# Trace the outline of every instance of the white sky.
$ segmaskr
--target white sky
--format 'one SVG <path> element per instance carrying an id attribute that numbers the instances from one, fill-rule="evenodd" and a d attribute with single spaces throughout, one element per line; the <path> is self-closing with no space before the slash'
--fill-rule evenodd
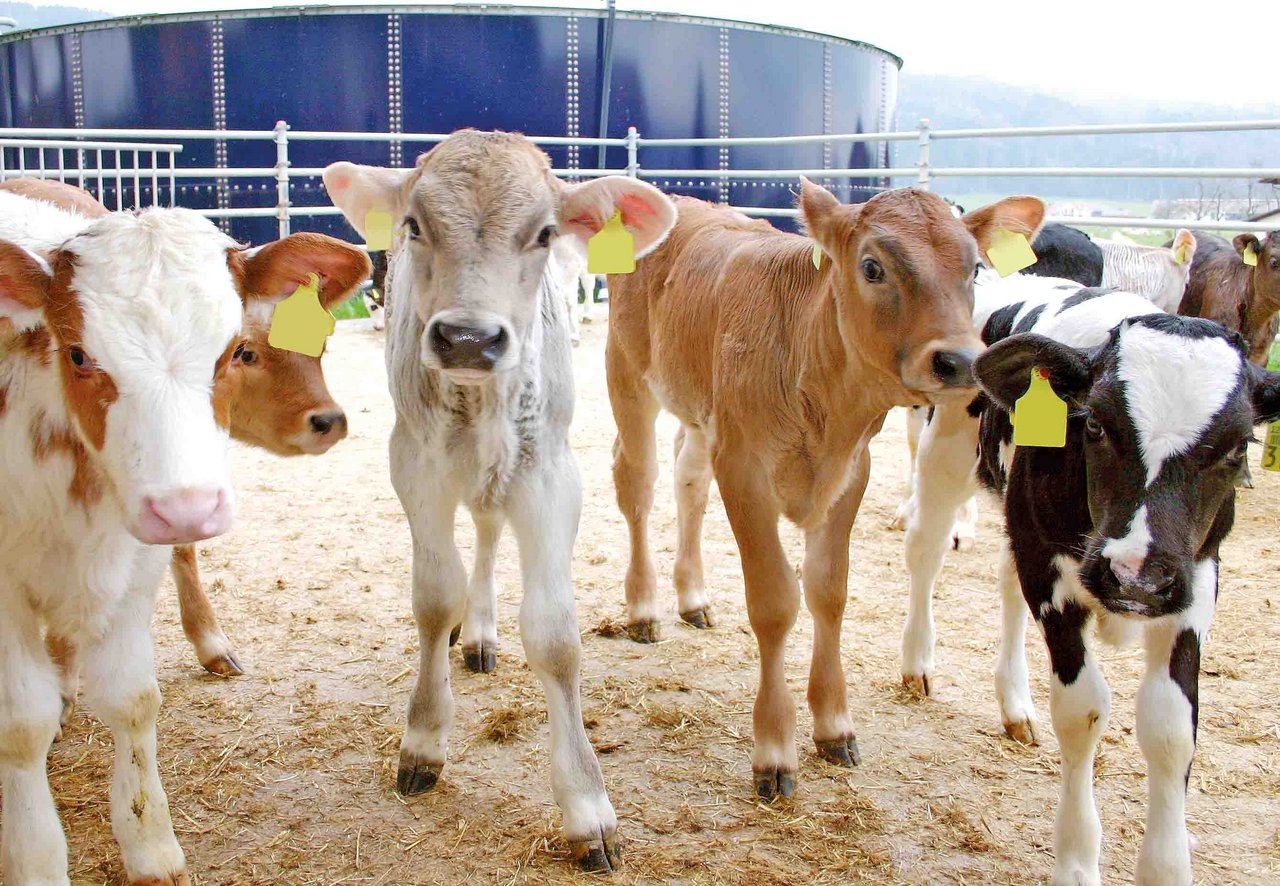
<path id="1" fill-rule="evenodd" d="M 980 76 L 1066 94 L 1124 99 L 1206 102 L 1230 107 L 1280 104 L 1280 65 L 1258 28 L 1266 29 L 1263 5 L 1227 6 L 1193 15 L 1190 0 L 1157 3 L 1128 0 L 1058 0 L 1046 3 L 962 2 L 943 0 L 875 0 L 856 4 L 839 0 L 619 0 L 619 8 L 685 13 L 800 27 L 871 42 L 905 58 L 905 72 Z M 243 0 L 63 0 L 67 3 L 127 14 L 245 8 L 260 5 L 305 5 L 292 3 L 260 4 Z M 504 4 L 603 8 L 603 2 L 532 2 L 503 0 Z"/>

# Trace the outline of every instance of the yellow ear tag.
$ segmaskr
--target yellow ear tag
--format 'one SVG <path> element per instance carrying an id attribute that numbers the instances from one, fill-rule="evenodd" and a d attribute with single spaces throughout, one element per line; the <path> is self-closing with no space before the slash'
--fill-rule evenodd
<path id="1" fill-rule="evenodd" d="M 1256 267 L 1258 264 L 1258 256 L 1252 244 L 1249 244 L 1246 248 L 1242 255 L 1242 259 L 1245 265 Z"/>
<path id="2" fill-rule="evenodd" d="M 1269 423 L 1263 447 L 1262 468 L 1271 471 L 1280 471 L 1280 421 Z M 1268 360 L 1267 369 L 1273 371 L 1280 370 L 1280 358 L 1273 356 Z"/>
<path id="3" fill-rule="evenodd" d="M 1048 374 L 1044 369 L 1032 368 L 1029 390 L 1016 402 L 1012 418 L 1014 427 L 1013 443 L 1017 446 L 1046 447 L 1060 448 L 1065 446 L 1067 425 L 1067 404 L 1057 396 L 1048 382 Z"/>
<path id="4" fill-rule="evenodd" d="M 365 227 L 366 247 L 369 251 L 383 251 L 388 250 L 392 247 L 394 225 L 391 213 L 383 210 L 371 210 L 366 213 L 364 223 Z"/>
<path id="5" fill-rule="evenodd" d="M 588 272 L 592 274 L 627 274 L 635 271 L 635 257 L 634 236 L 623 225 L 621 212 L 617 211 L 588 242 Z"/>
<path id="6" fill-rule="evenodd" d="M 813 248 L 812 261 L 816 269 L 820 270 L 822 262 L 823 252 L 822 248 L 819 244 L 815 243 Z"/>
<path id="7" fill-rule="evenodd" d="M 1005 229 L 997 229 L 987 250 L 987 258 L 1003 278 L 1033 265 L 1038 260 L 1025 235 Z"/>
<path id="8" fill-rule="evenodd" d="M 1182 244 L 1175 249 L 1173 253 L 1173 260 L 1178 264 L 1185 264 L 1187 261 L 1187 244 Z"/>
<path id="9" fill-rule="evenodd" d="M 267 342 L 273 347 L 315 357 L 322 354 L 327 337 L 333 333 L 336 324 L 335 317 L 319 303 L 319 278 L 313 273 L 306 284 L 300 286 L 287 298 L 275 306 Z"/>

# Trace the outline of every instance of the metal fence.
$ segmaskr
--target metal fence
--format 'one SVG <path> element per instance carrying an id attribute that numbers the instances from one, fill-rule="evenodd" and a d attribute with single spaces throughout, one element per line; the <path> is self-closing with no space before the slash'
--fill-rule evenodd
<path id="1" fill-rule="evenodd" d="M 677 189 L 687 180 L 732 179 L 763 180 L 794 179 L 802 174 L 820 181 L 840 178 L 881 179 L 885 188 L 894 178 L 912 178 L 916 187 L 928 189 L 935 179 L 951 177 L 1219 178 L 1260 180 L 1280 177 L 1280 168 L 1154 167 L 937 167 L 929 162 L 932 143 L 952 139 L 1165 134 L 1211 132 L 1280 131 L 1280 120 L 943 130 L 932 129 L 926 119 L 916 129 L 903 131 L 748 138 L 644 138 L 632 127 L 625 138 L 530 137 L 534 143 L 546 146 L 609 147 L 625 149 L 626 163 L 620 168 L 555 169 L 556 176 L 586 178 L 615 174 L 673 182 Z M 230 179 L 266 179 L 274 182 L 275 204 L 256 207 L 222 207 L 197 210 L 216 218 L 276 218 L 280 236 L 289 234 L 292 217 L 338 215 L 333 206 L 296 206 L 291 201 L 293 179 L 319 176 L 323 169 L 290 165 L 291 142 L 389 142 L 428 145 L 447 139 L 447 134 L 295 131 L 283 120 L 270 130 L 11 129 L 0 142 L 0 179 L 22 175 L 75 180 L 107 203 L 122 209 L 129 184 L 133 183 L 136 206 L 161 204 L 161 183 L 168 183 L 168 206 L 177 203 L 177 179 L 212 180 L 223 188 Z M 915 143 L 915 166 L 885 168 L 739 169 L 722 170 L 645 168 L 641 162 L 645 148 L 752 146 L 867 143 L 872 142 Z M 276 164 L 262 167 L 175 168 L 175 156 L 187 141 L 272 141 L 276 149 Z M 1093 216 L 1048 219 L 1078 226 L 1120 226 L 1134 228 L 1169 229 L 1192 226 L 1206 230 L 1265 231 L 1276 225 L 1219 219 L 1167 219 Z M 747 214 L 774 217 L 795 217 L 797 210 L 739 206 Z M 164 144 L 112 141 L 113 139 L 164 139 Z M 57 166 L 46 162 L 46 151 L 57 153 Z M 36 151 L 38 161 L 29 165 L 26 151 Z M 151 184 L 150 203 L 144 203 L 148 176 Z M 150 156 L 150 166 L 139 168 L 139 158 Z M 167 157 L 168 168 L 159 169 L 159 157 Z M 114 202 L 103 198 L 113 186 Z M 76 165 L 66 166 L 69 155 L 75 155 Z M 121 166 L 131 158 L 132 167 Z"/>

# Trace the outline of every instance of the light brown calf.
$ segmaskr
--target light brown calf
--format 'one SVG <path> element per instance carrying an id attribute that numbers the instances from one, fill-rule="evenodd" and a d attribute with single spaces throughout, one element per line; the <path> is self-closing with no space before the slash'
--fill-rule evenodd
<path id="1" fill-rule="evenodd" d="M 346 416 L 327 390 L 320 358 L 272 348 L 268 342 L 272 306 L 250 302 L 245 310 L 240 342 L 233 356 L 236 372 L 231 411 L 231 435 L 239 441 L 284 456 L 324 453 L 347 434 Z M 175 546 L 171 566 L 177 590 L 183 629 L 203 665 L 209 672 L 226 677 L 244 673 L 201 584 L 194 545 Z M 344 302 L 371 270 L 364 250 L 322 235 L 306 233 L 263 247 L 259 252 L 293 252 L 297 255 L 266 256 L 296 265 L 305 254 L 309 263 L 322 255 L 326 266 L 315 268 L 321 277 L 320 300 L 328 310 Z M 90 219 L 109 215 L 107 208 L 82 189 L 56 181 L 22 178 L 0 182 L 0 189 L 47 202 Z M 64 676 L 64 724 L 72 706 L 78 681 L 73 647 L 55 637 L 49 637 L 49 652 L 60 665 Z M 247 285 L 263 284 L 250 278 Z"/>
<path id="2" fill-rule="evenodd" d="M 868 445 L 891 407 L 939 403 L 973 394 L 972 362 L 981 347 L 972 325 L 973 281 L 982 250 L 998 228 L 1033 236 L 1044 218 L 1043 203 L 1032 197 L 1013 197 L 956 219 L 942 198 L 916 190 L 887 191 L 861 206 L 842 206 L 829 192 L 804 180 L 800 203 L 810 238 L 777 231 L 768 224 L 698 200 L 678 198 L 679 219 L 668 238 L 632 275 L 610 277 L 611 315 L 606 356 L 610 396 L 618 428 L 614 472 L 618 502 L 631 530 L 631 561 L 625 580 L 630 634 L 643 643 L 658 638 L 655 572 L 645 538 L 656 471 L 654 420 L 664 406 L 684 425 L 676 465 L 680 538 L 675 573 L 681 617 L 698 627 L 710 624 L 698 542 L 710 479 L 715 476 L 742 558 L 748 613 L 761 655 L 752 758 L 756 790 L 762 797 L 793 793 L 796 767 L 795 708 L 783 675 L 784 642 L 798 614 L 800 586 L 779 541 L 778 522 L 783 515 L 806 531 L 803 589 L 816 626 L 808 690 L 818 753 L 834 762 L 851 766 L 858 760 L 839 651 L 848 575 L 850 531 L 869 475 Z M 820 271 L 811 263 L 815 239 L 825 254 Z"/>

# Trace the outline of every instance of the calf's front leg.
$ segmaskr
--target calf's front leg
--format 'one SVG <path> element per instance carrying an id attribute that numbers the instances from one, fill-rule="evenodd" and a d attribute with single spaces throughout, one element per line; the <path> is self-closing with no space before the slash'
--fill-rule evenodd
<path id="1" fill-rule="evenodd" d="M 103 637 L 86 641 L 81 652 L 84 659 L 84 687 L 87 704 L 113 733 L 115 745 L 111 801 L 112 829 L 121 850 L 123 863 L 130 883 L 145 886 L 188 883 L 185 858 L 174 834 L 167 797 L 161 784 L 157 764 L 156 722 L 161 699 L 155 673 L 150 623 L 154 602 L 154 591 L 139 591 L 123 601 Z"/>
<path id="2" fill-rule="evenodd" d="M 1053 673 L 1051 681 L 1050 712 L 1062 759 L 1059 802 L 1055 822 L 1055 865 L 1052 882 L 1056 886 L 1098 886 L 1100 879 L 1101 824 L 1093 798 L 1093 768 L 1096 746 L 1107 726 L 1110 708 L 1110 690 L 1086 641 L 1085 633 L 1091 619 L 1086 610 L 1068 601 L 1061 610 L 1051 608 L 1037 614 L 1044 632 Z"/>
<path id="3" fill-rule="evenodd" d="M 1192 882 L 1189 838 L 1185 818 L 1185 792 L 1195 748 L 1198 717 L 1198 682 L 1201 648 L 1212 618 L 1217 590 L 1217 565 L 1212 559 L 1198 563 L 1193 578 L 1193 598 L 1191 606 L 1179 616 L 1148 626 L 1146 637 L 1146 671 L 1137 696 L 1136 735 L 1148 766 L 1148 806 L 1145 832 L 1135 880 L 1141 886 L 1185 886 Z"/>
<path id="4" fill-rule="evenodd" d="M 753 710 L 753 747 L 751 757 L 756 793 L 766 799 L 794 794 L 798 758 L 795 744 L 796 708 L 785 680 L 785 640 L 798 615 L 800 593 L 796 576 L 787 559 L 778 534 L 779 513 L 765 473 L 755 463 L 748 464 L 736 453 L 722 448 L 714 457 L 715 475 L 741 556 L 749 620 L 760 652 L 759 686 Z"/>
<path id="5" fill-rule="evenodd" d="M 407 726 L 401 741 L 396 789 L 405 796 L 420 793 L 435 787 L 444 766 L 454 708 L 449 671 L 449 634 L 461 622 L 466 601 L 467 577 L 454 543 L 454 515 L 457 503 L 438 483 L 444 473 L 412 456 L 416 442 L 400 436 L 399 429 L 393 433 L 391 452 L 391 476 L 409 522 L 413 542 L 412 575 L 413 612 L 419 635 L 419 671 L 409 702 Z"/>
<path id="6" fill-rule="evenodd" d="M 489 673 L 495 670 L 497 649 L 495 556 L 502 529 L 502 518 L 496 514 L 472 514 L 476 530 L 475 560 L 467 593 L 467 614 L 460 633 L 464 663 L 468 670 L 479 673 Z"/>
<path id="7" fill-rule="evenodd" d="M 581 487 L 576 463 L 566 447 L 558 457 L 534 468 L 515 482 L 508 501 L 508 515 L 519 547 L 524 590 L 520 613 L 521 636 L 529 665 L 543 685 L 547 698 L 550 729 L 551 781 L 556 802 L 562 812 L 564 830 L 574 856 L 585 870 L 602 872 L 617 868 L 621 863 L 616 814 L 607 795 L 600 767 L 583 725 L 579 679 L 580 646 L 571 573 L 572 552 L 581 510 Z"/>
<path id="8" fill-rule="evenodd" d="M 4 802 L 0 815 L 0 869 L 7 884 L 68 884 L 66 843 L 46 776 L 46 756 L 59 724 L 59 688 L 56 673 L 41 644 L 39 624 L 34 613 L 23 603 L 9 603 L 15 596 L 7 586 L 0 589 L 6 610 L 0 617 L 0 797 Z"/>
<path id="9" fill-rule="evenodd" d="M 674 570 L 674 581 L 678 598 L 678 611 L 682 620 L 697 628 L 709 628 L 714 625 L 705 588 L 701 543 L 702 530 L 712 473 L 708 440 L 703 432 L 682 427 L 675 440 L 675 489 L 677 501 L 678 544 Z"/>
<path id="10" fill-rule="evenodd" d="M 814 641 L 807 694 L 814 721 L 814 739 L 819 755 L 831 762 L 845 766 L 861 763 L 847 702 L 847 690 L 840 654 L 842 620 L 848 594 L 849 546 L 851 530 L 867 484 L 870 463 L 869 454 L 864 450 L 856 466 L 850 487 L 833 507 L 822 525 L 806 533 L 803 587 L 806 602 L 814 620 Z"/>

